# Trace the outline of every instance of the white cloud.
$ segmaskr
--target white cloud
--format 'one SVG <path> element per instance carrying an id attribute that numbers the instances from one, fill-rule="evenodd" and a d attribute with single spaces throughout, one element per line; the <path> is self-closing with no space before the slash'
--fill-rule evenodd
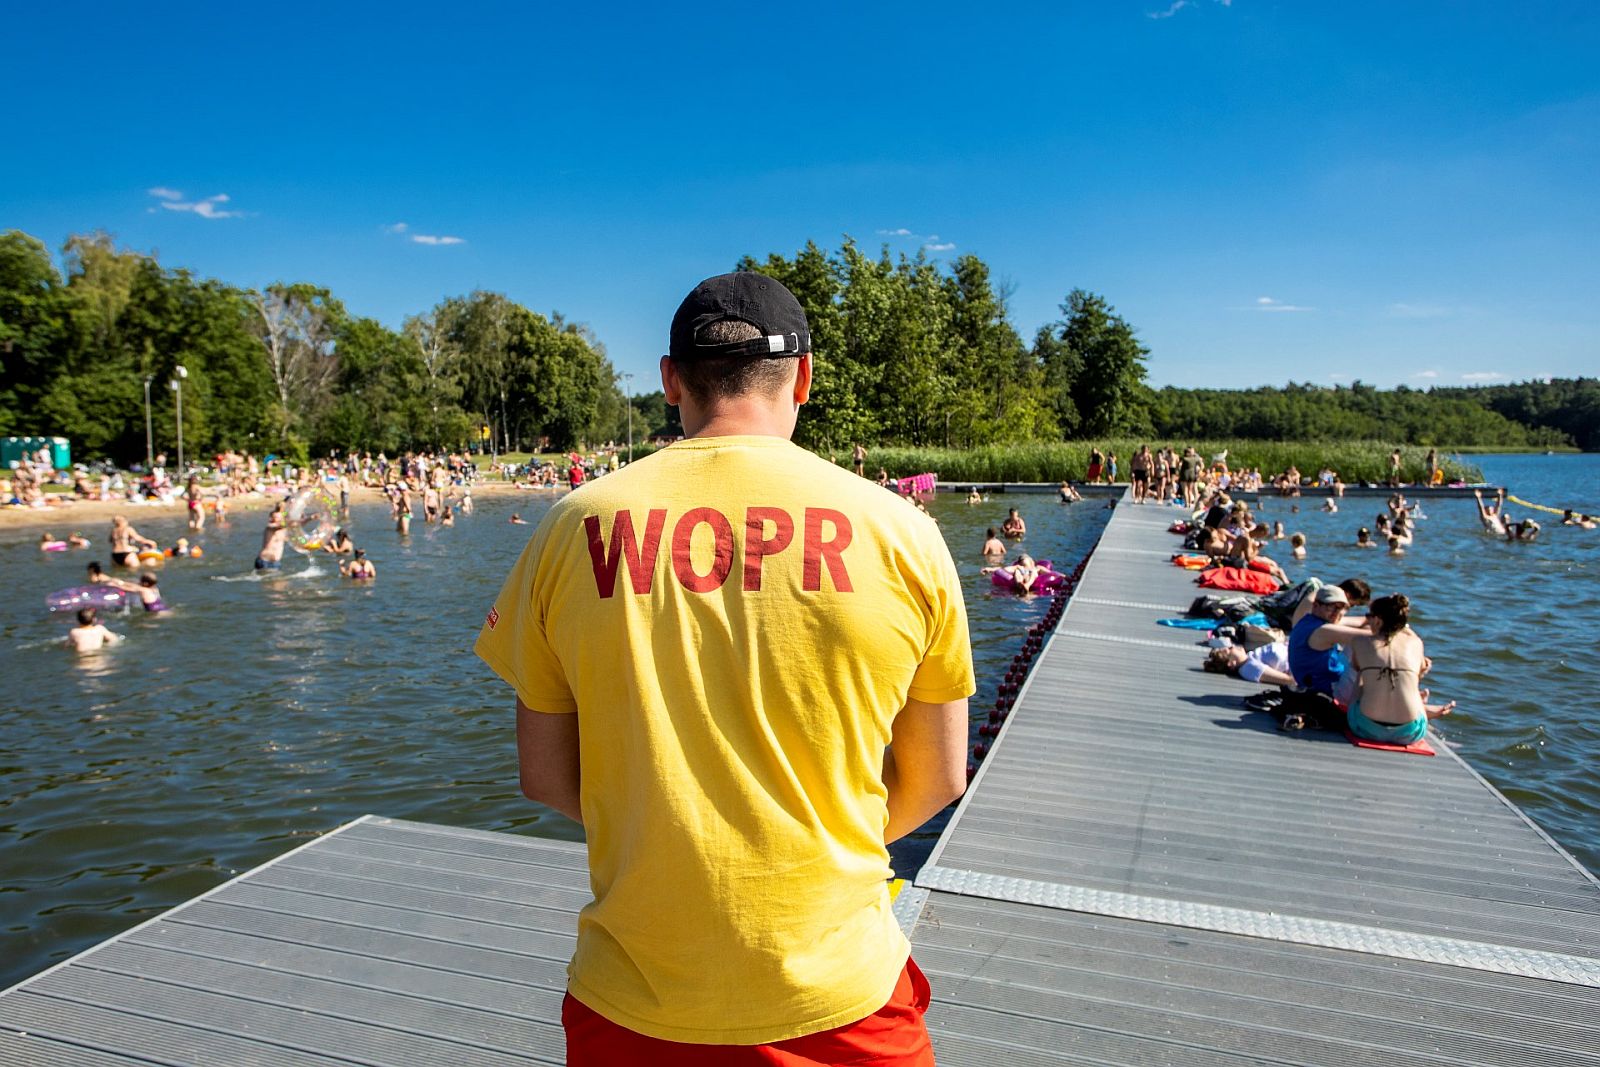
<path id="1" fill-rule="evenodd" d="M 956 246 L 954 242 L 945 242 L 941 243 L 929 243 L 922 246 L 926 250 L 937 252 L 953 250 Z"/>
<path id="2" fill-rule="evenodd" d="M 1316 311 L 1314 307 L 1304 306 L 1285 303 L 1268 296 L 1257 297 L 1254 304 L 1234 310 L 1249 310 L 1267 312 L 1307 312 Z"/>
<path id="3" fill-rule="evenodd" d="M 913 237 L 918 236 L 908 229 L 902 227 L 893 229 L 880 229 L 876 232 L 879 236 L 896 237 Z"/>
<path id="4" fill-rule="evenodd" d="M 411 242 L 431 246 L 464 244 L 466 239 L 456 236 L 440 236 L 420 234 L 413 234 L 410 238 Z"/>
<path id="5" fill-rule="evenodd" d="M 402 221 L 384 227 L 384 231 L 391 234 L 398 234 L 405 233 L 408 228 L 408 224 Z"/>
<path id="6" fill-rule="evenodd" d="M 1349 376 L 1342 373 L 1330 373 L 1328 376 L 1329 380 L 1337 382 L 1345 380 Z"/>
<path id="7" fill-rule="evenodd" d="M 207 219 L 219 219 L 243 217 L 244 212 L 224 210 L 218 206 L 229 202 L 230 198 L 227 194 L 220 194 L 195 201 L 164 199 L 160 200 L 160 207 L 168 210 L 191 213 Z"/>
<path id="8" fill-rule="evenodd" d="M 1410 376 L 1415 379 L 1435 379 L 1439 377 L 1439 371 L 1429 369 L 1417 372 Z"/>
<path id="9" fill-rule="evenodd" d="M 1451 314 L 1450 309 L 1441 305 L 1421 304 L 1394 303 L 1388 306 L 1388 315 L 1393 318 L 1426 319 L 1445 317 Z"/>
<path id="10" fill-rule="evenodd" d="M 1486 372 L 1474 372 L 1464 373 L 1460 376 L 1462 380 L 1472 382 L 1485 382 L 1492 381 L 1504 378 L 1505 375 L 1497 371 L 1488 371 Z"/>
<path id="11" fill-rule="evenodd" d="M 1170 18 L 1187 8 L 1196 7 L 1196 0 L 1174 0 L 1168 8 L 1161 11 L 1147 12 L 1147 18 L 1158 20 Z M 1215 0 L 1219 5 L 1225 8 L 1230 8 L 1233 0 Z"/>
<path id="12" fill-rule="evenodd" d="M 181 200 L 183 196 L 182 192 L 166 187 L 158 187 L 147 189 L 149 195 L 166 200 Z"/>

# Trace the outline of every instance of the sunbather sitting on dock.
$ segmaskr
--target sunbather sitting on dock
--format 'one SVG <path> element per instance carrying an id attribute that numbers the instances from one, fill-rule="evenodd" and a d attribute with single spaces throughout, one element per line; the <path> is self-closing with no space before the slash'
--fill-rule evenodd
<path id="1" fill-rule="evenodd" d="M 1299 620 L 1291 631 L 1288 640 L 1290 672 L 1300 685 L 1310 690 L 1341 699 L 1340 681 L 1348 667 L 1346 648 L 1353 639 L 1368 632 L 1367 626 L 1344 623 L 1344 617 L 1350 605 L 1348 596 L 1338 586 L 1323 586 L 1314 595 L 1310 612 Z"/>
<path id="2" fill-rule="evenodd" d="M 1372 629 L 1350 640 L 1351 662 L 1358 679 L 1357 697 L 1348 708 L 1349 731 L 1368 740 L 1401 745 L 1411 744 L 1424 736 L 1428 719 L 1449 714 L 1456 704 L 1427 704 L 1428 690 L 1419 687 L 1430 666 L 1421 638 L 1408 627 L 1409 601 L 1404 595 L 1396 594 L 1376 599 L 1371 606 Z"/>

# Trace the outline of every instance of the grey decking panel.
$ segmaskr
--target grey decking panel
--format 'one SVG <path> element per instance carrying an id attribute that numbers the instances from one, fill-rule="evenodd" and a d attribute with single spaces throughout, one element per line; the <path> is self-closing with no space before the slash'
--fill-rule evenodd
<path id="1" fill-rule="evenodd" d="M 150 1061 L 128 1057 L 106 1050 L 88 1048 L 34 1035 L 0 1029 L 0 1064 L 9 1067 L 118 1067 L 122 1065 L 140 1065 L 148 1067 Z"/>
<path id="2" fill-rule="evenodd" d="M 1037 1063 L 1081 1062 L 1071 1056 L 1106 1054 L 1105 1062 L 1193 1063 L 1270 1062 L 1334 1064 L 1539 1064 L 1592 1067 L 1600 1061 L 1600 1012 L 1592 995 L 1582 1000 L 1560 984 L 1306 947 L 993 901 L 974 901 L 934 892 L 915 933 L 918 959 L 935 987 L 929 1020 L 943 1064 L 994 1063 L 975 1042 L 998 1038 L 1011 1046 L 1034 1046 Z"/>
<path id="3" fill-rule="evenodd" d="M 1388 928 L 1590 956 L 1600 954 L 1600 893 L 1592 880 L 1447 752 L 1431 759 L 1363 751 L 1332 735 L 1281 735 L 1265 717 L 1244 714 L 1236 699 L 1256 688 L 1198 670 L 1204 652 L 1076 636 L 1072 632 L 1170 644 L 1180 631 L 1157 627 L 1161 608 L 1074 603 L 1043 654 L 975 789 L 942 838 L 935 861 L 944 867 L 1241 908 L 1383 925 Z M 1100 547 L 1133 547 L 1140 552 L 1096 552 L 1078 590 L 1081 596 L 1154 604 L 1185 603 L 1197 593 L 1192 574 L 1164 564 L 1154 549 L 1178 541 L 1163 531 L 1170 514 L 1119 508 Z"/>
<path id="4" fill-rule="evenodd" d="M 0 997 L 0 1063 L 17 1047 L 68 1063 L 99 1060 L 169 1063 L 454 1063 L 462 1066 L 561 1061 L 565 1051 L 558 1018 L 579 909 L 590 897 L 582 845 L 369 818 L 314 842 L 34 978 Z M 15 1030 L 33 1035 L 22 1046 Z"/>
<path id="5" fill-rule="evenodd" d="M 1177 550 L 1177 539 L 1163 532 L 1172 512 L 1124 508 L 1115 515 L 1100 546 L 1140 551 L 1098 551 L 972 791 L 942 836 L 933 861 L 942 867 L 1583 955 L 1600 955 L 1600 895 L 1593 880 L 1447 751 L 1430 760 L 1362 751 L 1333 735 L 1283 735 L 1236 703 L 1258 687 L 1202 672 L 1200 636 L 1154 623 L 1198 594 L 1192 574 L 1164 564 L 1160 549 Z M 1593 988 L 983 899 L 932 892 L 912 938 L 935 985 L 934 1027 L 943 1063 L 998 1062 L 1037 1063 L 1081 1063 L 1600 1064 L 1600 997 Z"/>

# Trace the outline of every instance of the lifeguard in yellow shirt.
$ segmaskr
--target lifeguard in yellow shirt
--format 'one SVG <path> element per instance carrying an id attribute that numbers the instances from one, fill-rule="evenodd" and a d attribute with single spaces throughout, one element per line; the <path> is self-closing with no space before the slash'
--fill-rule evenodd
<path id="1" fill-rule="evenodd" d="M 968 698 L 975 689 L 966 617 L 957 570 L 933 521 L 789 441 L 812 382 L 811 340 L 800 303 L 775 279 L 739 272 L 702 281 L 677 309 L 661 371 L 667 403 L 679 406 L 687 437 L 559 501 L 542 520 L 491 609 L 476 644 L 477 653 L 516 690 L 519 763 L 524 794 L 584 824 L 595 900 L 582 910 L 564 1010 L 570 1064 L 703 1063 L 783 1062 L 932 1064 L 923 1015 L 930 991 L 890 910 L 888 843 L 915 829 L 964 791 Z"/>

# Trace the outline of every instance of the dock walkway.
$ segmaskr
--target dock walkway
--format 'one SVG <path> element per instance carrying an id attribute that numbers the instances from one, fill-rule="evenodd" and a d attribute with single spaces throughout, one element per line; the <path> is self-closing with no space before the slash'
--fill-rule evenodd
<path id="1" fill-rule="evenodd" d="M 1229 1067 L 1246 1064 L 1600 1066 L 1600 884 L 1435 738 L 1435 759 L 1360 750 L 1329 734 L 1284 735 L 1237 703 L 1252 687 L 1202 672 L 1194 634 L 1155 627 L 1155 619 L 1181 613 L 1195 593 L 1191 574 L 1169 566 L 1171 509 L 1123 506 L 1116 510 L 1071 603 L 988 758 L 923 871 L 895 905 L 936 990 L 929 1021 L 942 1065 L 1159 1064 Z M 577 911 L 589 898 L 582 845 L 369 817 L 347 825 L 0 994 L 0 1065 L 561 1063 L 560 1003 Z"/>

